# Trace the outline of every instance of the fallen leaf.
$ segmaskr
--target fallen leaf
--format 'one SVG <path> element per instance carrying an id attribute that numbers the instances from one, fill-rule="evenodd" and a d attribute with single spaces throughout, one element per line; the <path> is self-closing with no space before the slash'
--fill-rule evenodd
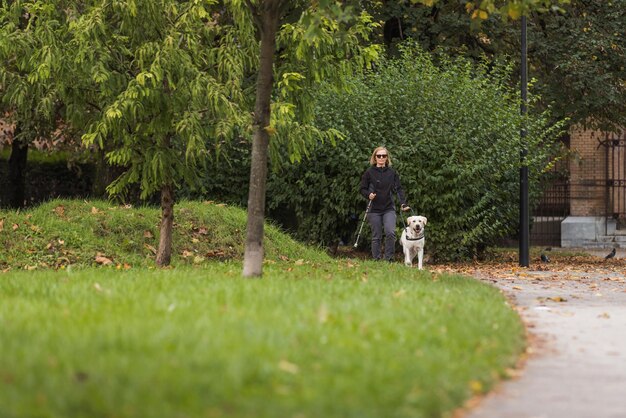
<path id="1" fill-rule="evenodd" d="M 556 302 L 565 302 L 568 300 L 560 296 L 556 296 L 554 297 L 549 297 L 546 299 Z"/>
<path id="2" fill-rule="evenodd" d="M 198 264 L 202 263 L 205 259 L 205 258 L 201 256 L 198 256 L 194 257 L 194 261 L 193 259 L 194 264 Z"/>
<path id="3" fill-rule="evenodd" d="M 63 205 L 60 205 L 54 208 L 54 212 L 59 216 L 62 217 L 64 216 L 65 208 Z"/>
<path id="4" fill-rule="evenodd" d="M 605 312 L 603 313 L 599 315 L 598 314 L 598 318 L 602 318 L 606 319 L 610 318 L 610 315 L 607 313 Z"/>
<path id="5" fill-rule="evenodd" d="M 92 214 L 98 214 L 99 212 L 99 210 L 95 207 L 92 206 L 91 211 Z"/>
<path id="6" fill-rule="evenodd" d="M 283 371 L 293 374 L 297 374 L 299 372 L 299 368 L 297 365 L 286 360 L 281 360 L 278 365 L 278 368 Z"/>
<path id="7" fill-rule="evenodd" d="M 2 232 L 4 227 L 4 219 L 0 219 L 0 232 Z"/>
<path id="8" fill-rule="evenodd" d="M 304 264 L 304 260 L 303 259 L 299 259 L 295 261 L 294 264 L 299 266 Z"/>
<path id="9" fill-rule="evenodd" d="M 483 386 L 481 382 L 476 380 L 472 380 L 469 382 L 469 386 L 473 393 L 481 393 L 483 390 Z"/>
<path id="10" fill-rule="evenodd" d="M 113 263 L 114 262 L 110 259 L 106 257 L 101 255 L 97 255 L 95 258 L 96 263 L 103 265 L 108 265 Z"/>
<path id="11" fill-rule="evenodd" d="M 96 282 L 95 284 L 94 282 L 94 287 L 98 292 L 102 292 L 103 290 L 100 284 Z"/>
<path id="12" fill-rule="evenodd" d="M 12 231 L 16 231 L 19 227 L 19 224 L 13 224 L 12 229 L 14 230 Z"/>
<path id="13" fill-rule="evenodd" d="M 189 257 L 194 255 L 194 253 L 190 251 L 186 250 L 185 249 L 182 253 L 182 257 L 185 258 Z"/>
<path id="14" fill-rule="evenodd" d="M 148 244 L 145 244 L 144 242 L 144 247 L 150 251 L 154 254 L 158 253 L 157 252 L 156 248 Z"/>
<path id="15" fill-rule="evenodd" d="M 143 237 L 146 238 L 153 238 L 153 234 L 148 230 L 145 230 L 143 234 Z"/>
<path id="16" fill-rule="evenodd" d="M 512 289 L 517 290 L 523 290 L 523 288 L 519 286 L 513 286 Z"/>

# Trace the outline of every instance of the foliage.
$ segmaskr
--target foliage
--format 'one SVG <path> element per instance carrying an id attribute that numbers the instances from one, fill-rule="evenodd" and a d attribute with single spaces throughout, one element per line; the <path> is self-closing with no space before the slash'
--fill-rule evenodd
<path id="1" fill-rule="evenodd" d="M 0 323 L 1 417 L 38 416 L 88 418 L 105 416 L 167 418 L 178 416 L 254 417 L 265 418 L 305 416 L 330 418 L 419 417 L 448 416 L 469 398 L 486 391 L 514 365 L 524 346 L 524 328 L 497 289 L 458 275 L 418 273 L 403 266 L 320 258 L 318 262 L 280 261 L 267 265 L 264 281 L 240 279 L 240 263 L 209 263 L 202 267 L 161 270 L 135 269 L 121 271 L 105 268 L 51 272 L 0 272 Z"/>
<path id="2" fill-rule="evenodd" d="M 624 22 L 626 22 L 626 0 L 618 0 L 602 3 L 580 0 L 572 0 L 572 4 L 565 8 L 566 14 L 554 13 L 533 16 L 529 30 L 529 40 L 533 58 L 533 76 L 538 77 L 537 90 L 547 103 L 551 103 L 554 110 L 559 115 L 567 116 L 574 122 L 596 128 L 611 130 L 623 128 L 626 124 L 626 37 L 624 33 Z"/>
<path id="3" fill-rule="evenodd" d="M 366 12 L 358 14 L 350 8 L 340 8 L 330 1 L 327 10 L 318 9 L 314 6 L 304 10 L 297 23 L 285 23 L 277 33 L 276 48 L 281 52 L 276 55 L 274 92 L 272 96 L 271 113 L 271 137 L 269 155 L 274 167 L 279 167 L 283 158 L 287 155 L 289 161 L 293 163 L 307 156 L 309 148 L 316 143 L 326 143 L 333 144 L 341 137 L 341 133 L 331 127 L 321 130 L 315 125 L 315 92 L 320 83 L 332 84 L 340 92 L 349 79 L 376 60 L 380 52 L 380 45 L 368 42 L 369 35 L 377 26 Z"/>
<path id="4" fill-rule="evenodd" d="M 119 269 L 153 265 L 159 236 L 159 213 L 157 208 L 118 206 L 101 201 L 54 200 L 22 212 L 0 211 L 0 269 L 39 269 L 81 267 L 105 265 Z M 181 202 L 179 213 L 173 232 L 174 245 L 173 264 L 178 265 L 203 265 L 212 260 L 240 260 L 243 254 L 243 240 L 246 220 L 245 212 L 241 209 L 211 202 Z M 271 260 L 307 258 L 313 260 L 318 258 L 315 251 L 306 248 L 283 234 L 274 225 L 267 225 L 267 258 Z"/>
<path id="5" fill-rule="evenodd" d="M 56 85 L 51 77 L 51 73 L 59 59 L 58 36 L 58 25 L 40 24 L 41 20 L 50 20 L 58 23 L 58 17 L 56 8 L 18 0 L 7 3 L 0 8 L 0 115 L 19 125 L 19 132 L 16 139 L 26 144 L 36 139 L 48 139 L 55 125 L 58 111 L 58 102 Z"/>
<path id="6" fill-rule="evenodd" d="M 271 208 L 291 208 L 298 220 L 298 236 L 303 239 L 328 243 L 341 237 L 349 237 L 366 207 L 358 191 L 359 178 L 367 167 L 371 151 L 380 144 L 388 147 L 412 208 L 429 219 L 427 249 L 438 259 L 457 259 L 471 257 L 498 238 L 515 231 L 518 216 L 521 117 L 517 93 L 506 87 L 511 67 L 496 64 L 475 66 L 463 59 L 447 62 L 440 68 L 436 67 L 427 54 L 407 47 L 401 58 L 387 61 L 366 77 L 354 80 L 351 92 L 340 96 L 328 91 L 319 93 L 319 124 L 334 127 L 347 135 L 335 148 L 321 145 L 312 153 L 311 159 L 299 165 L 290 165 L 270 182 Z M 531 114 L 526 122 L 528 133 L 526 146 L 530 151 L 527 162 L 531 170 L 530 191 L 537 195 L 539 175 L 548 162 L 561 125 L 549 126 L 549 114 Z"/>
<path id="7" fill-rule="evenodd" d="M 499 0 L 473 0 L 463 2 L 465 10 L 470 14 L 472 20 L 479 22 L 488 19 L 490 15 L 498 15 L 505 19 L 519 19 L 522 15 L 527 15 L 532 11 L 544 12 L 561 10 L 560 5 L 569 4 L 571 0 L 507 0 L 503 1 Z M 411 3 L 420 3 L 426 6 L 433 6 L 439 3 L 445 3 L 445 0 L 411 0 Z"/>
<path id="8" fill-rule="evenodd" d="M 196 187 L 197 174 L 209 151 L 230 136 L 235 126 L 246 123 L 248 117 L 237 107 L 245 100 L 242 83 L 253 60 L 249 42 L 251 26 L 245 22 L 245 16 L 229 13 L 212 2 L 162 0 L 158 2 L 150 1 L 116 2 L 96 1 L 73 21 L 71 26 L 72 42 L 69 46 L 74 52 L 65 80 L 76 79 L 68 88 L 67 100 L 72 108 L 71 115 L 74 121 L 83 121 L 88 127 L 83 138 L 86 144 L 97 144 L 107 150 L 107 159 L 111 164 L 127 167 L 127 171 L 108 187 L 111 195 L 123 195 L 131 184 L 140 183 L 143 198 L 167 185 L 189 184 Z M 210 149 L 206 145 L 207 138 L 214 144 Z"/>
<path id="9" fill-rule="evenodd" d="M 559 10 L 540 8 L 528 13 L 527 33 L 529 74 L 534 80 L 535 92 L 541 96 L 541 107 L 550 107 L 555 119 L 568 118 L 574 123 L 590 125 L 595 128 L 612 129 L 626 124 L 624 105 L 626 98 L 625 78 L 626 38 L 623 34 L 623 23 L 626 19 L 626 1 L 597 2 L 582 0 L 574 0 L 559 5 Z M 367 10 L 384 23 L 385 40 L 393 52 L 393 41 L 408 38 L 417 40 L 424 49 L 430 51 L 443 51 L 452 55 L 462 53 L 477 60 L 484 54 L 497 59 L 505 56 L 520 57 L 520 22 L 505 21 L 490 13 L 487 19 L 473 19 L 478 2 L 468 6 L 466 2 L 440 1 L 428 5 L 405 2 L 373 2 L 368 3 Z M 482 22 L 479 27 L 473 24 L 478 21 Z M 528 1 L 525 6 L 532 6 Z"/>

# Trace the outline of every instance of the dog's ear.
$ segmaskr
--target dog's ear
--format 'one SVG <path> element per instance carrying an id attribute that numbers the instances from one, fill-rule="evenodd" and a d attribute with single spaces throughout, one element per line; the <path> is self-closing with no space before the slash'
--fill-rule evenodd
<path id="1" fill-rule="evenodd" d="M 427 223 L 427 218 L 423 216 L 422 216 L 424 223 L 425 226 Z"/>

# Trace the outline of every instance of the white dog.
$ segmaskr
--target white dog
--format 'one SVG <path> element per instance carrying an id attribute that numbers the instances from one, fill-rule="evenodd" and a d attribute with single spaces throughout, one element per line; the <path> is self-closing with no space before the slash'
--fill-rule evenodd
<path id="1" fill-rule="evenodd" d="M 425 242 L 425 226 L 427 223 L 427 218 L 423 216 L 411 216 L 407 218 L 407 226 L 402 233 L 400 241 L 402 245 L 405 258 L 405 266 L 412 266 L 412 262 L 416 255 L 418 256 L 418 269 L 422 270 L 423 253 Z"/>

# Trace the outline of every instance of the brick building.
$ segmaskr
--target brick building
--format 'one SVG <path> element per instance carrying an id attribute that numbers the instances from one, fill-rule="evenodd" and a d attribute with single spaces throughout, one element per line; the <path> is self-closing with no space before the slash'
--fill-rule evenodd
<path id="1" fill-rule="evenodd" d="M 626 247 L 626 133 L 605 133 L 578 127 L 570 131 L 570 149 L 573 153 L 569 166 L 569 191 L 570 201 L 569 216 L 561 222 L 561 247 Z"/>

